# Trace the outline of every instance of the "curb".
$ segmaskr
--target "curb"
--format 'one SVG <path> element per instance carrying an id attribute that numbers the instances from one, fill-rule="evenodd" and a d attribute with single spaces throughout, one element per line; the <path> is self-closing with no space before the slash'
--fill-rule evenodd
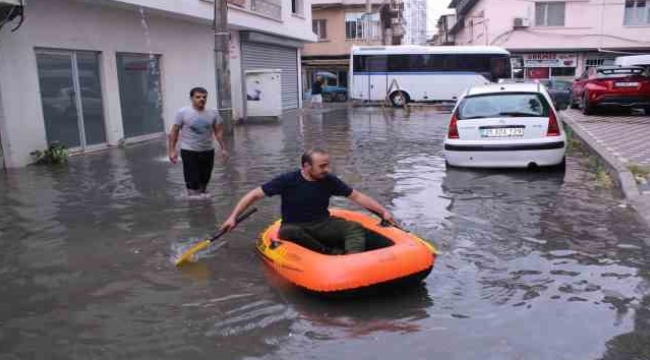
<path id="1" fill-rule="evenodd" d="M 588 151 L 599 158 L 603 163 L 607 169 L 608 174 L 612 177 L 617 186 L 622 192 L 624 196 L 630 203 L 649 228 L 650 226 L 650 198 L 646 199 L 640 192 L 633 175 L 626 166 L 615 157 L 606 149 L 578 123 L 564 113 L 560 113 L 561 119 L 572 131 L 575 138 L 585 145 Z M 650 239 L 648 243 L 650 246 Z"/>

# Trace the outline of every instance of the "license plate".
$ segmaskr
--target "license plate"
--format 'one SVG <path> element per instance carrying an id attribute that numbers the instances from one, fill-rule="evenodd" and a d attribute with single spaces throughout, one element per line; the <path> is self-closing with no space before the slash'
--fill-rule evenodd
<path id="1" fill-rule="evenodd" d="M 637 82 L 616 82 L 615 85 L 617 87 L 636 87 L 640 84 Z"/>
<path id="2" fill-rule="evenodd" d="M 492 129 L 481 129 L 481 136 L 484 137 L 520 137 L 524 135 L 524 128 L 494 128 Z"/>

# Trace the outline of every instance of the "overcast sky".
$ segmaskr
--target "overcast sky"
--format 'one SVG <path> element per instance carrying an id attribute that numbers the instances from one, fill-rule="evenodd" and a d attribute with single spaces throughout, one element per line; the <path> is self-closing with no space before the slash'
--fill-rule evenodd
<path id="1" fill-rule="evenodd" d="M 451 0 L 428 0 L 427 7 L 427 35 L 428 37 L 432 36 L 435 32 L 436 24 L 440 16 L 444 13 L 449 12 L 447 8 Z M 404 1 L 410 1 L 406 0 Z"/>

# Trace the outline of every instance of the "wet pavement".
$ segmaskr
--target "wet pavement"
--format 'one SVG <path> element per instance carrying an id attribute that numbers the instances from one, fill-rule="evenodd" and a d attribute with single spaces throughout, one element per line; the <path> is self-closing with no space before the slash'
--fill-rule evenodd
<path id="1" fill-rule="evenodd" d="M 164 140 L 71 159 L 68 168 L 33 167 L 11 171 L 0 179 L 0 360 L 15 359 L 454 359 L 650 359 L 650 259 L 645 241 L 650 233 L 616 192 L 603 186 L 590 171 L 587 159 L 569 155 L 566 172 L 446 170 L 441 147 L 448 116 L 422 111 L 400 111 L 359 108 L 310 113 L 285 119 L 282 123 L 252 123 L 236 129 L 230 163 L 216 166 L 208 200 L 184 199 L 181 167 L 167 164 Z M 303 147 L 320 146 L 330 149 L 337 173 L 350 184 L 387 204 L 404 226 L 437 244 L 441 254 L 432 273 L 421 286 L 406 292 L 349 301 L 323 301 L 301 293 L 278 280 L 258 259 L 253 246 L 258 233 L 278 216 L 279 199 L 266 200 L 258 205 L 261 210 L 229 236 L 227 244 L 180 271 L 172 265 L 179 252 L 202 236 L 213 233 L 217 219 L 224 219 L 239 196 L 277 173 L 295 168 Z M 334 205 L 351 206 L 344 200 L 336 200 Z"/>

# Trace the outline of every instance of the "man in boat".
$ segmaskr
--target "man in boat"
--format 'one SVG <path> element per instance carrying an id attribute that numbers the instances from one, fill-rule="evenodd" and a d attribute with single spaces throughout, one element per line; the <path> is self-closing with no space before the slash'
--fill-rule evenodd
<path id="1" fill-rule="evenodd" d="M 393 222 L 392 214 L 372 198 L 350 187 L 330 172 L 330 159 L 328 153 L 321 149 L 314 149 L 303 153 L 301 160 L 301 169 L 278 176 L 261 186 L 251 191 L 240 200 L 229 217 L 220 228 L 229 231 L 236 226 L 236 218 L 252 204 L 266 196 L 281 195 L 282 222 L 279 233 L 280 238 L 289 240 L 317 252 L 340 254 L 340 247 L 344 248 L 345 253 L 356 253 L 365 251 L 365 232 L 363 227 L 357 223 L 330 216 L 328 209 L 331 196 L 340 196 L 345 197 L 365 208 L 380 214 L 385 221 Z"/>

